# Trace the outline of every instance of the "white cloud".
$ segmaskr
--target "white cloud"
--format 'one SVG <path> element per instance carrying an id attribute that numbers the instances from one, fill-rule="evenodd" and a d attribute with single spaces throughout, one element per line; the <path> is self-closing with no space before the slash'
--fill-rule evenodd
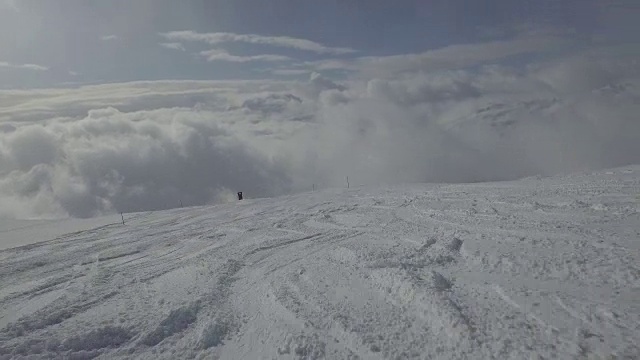
<path id="1" fill-rule="evenodd" d="M 259 153 L 250 146 L 242 143 L 211 119 L 212 113 L 178 109 L 168 109 L 123 113 L 113 108 L 91 110 L 84 118 L 73 122 L 53 121 L 46 124 L 32 124 L 21 126 L 14 131 L 0 135 L 4 145 L 0 157 L 0 196 L 3 200 L 0 213 L 17 212 L 34 216 L 46 215 L 53 208 L 73 216 L 86 217 L 114 211 L 136 211 L 174 207 L 181 202 L 187 205 L 196 205 L 214 201 L 228 191 L 243 190 L 250 196 L 266 196 L 280 193 L 289 185 L 286 176 L 277 163 Z M 16 203 L 21 205 L 15 210 Z"/>
<path id="2" fill-rule="evenodd" d="M 426 70 L 392 66 L 378 77 L 364 75 L 338 82 L 316 73 L 306 81 L 172 81 L 111 84 L 75 88 L 0 91 L 0 213 L 12 216 L 74 215 L 87 216 L 103 212 L 145 210 L 176 206 L 181 200 L 188 205 L 214 201 L 227 191 L 243 191 L 249 195 L 273 195 L 318 186 L 342 186 L 346 175 L 356 184 L 435 181 L 459 182 L 510 179 L 522 176 L 606 167 L 640 162 L 640 77 L 637 52 L 605 49 L 524 66 L 481 65 L 472 70 L 436 70 L 426 61 Z M 488 59 L 477 54 L 474 59 Z"/>
<path id="3" fill-rule="evenodd" d="M 45 66 L 33 64 L 14 64 L 3 61 L 0 61 L 0 68 L 16 69 L 23 70 L 44 71 L 50 70 L 49 69 L 49 68 Z"/>
<path id="4" fill-rule="evenodd" d="M 182 201 L 185 205 L 196 205 L 218 200 L 230 191 L 243 191 L 250 197 L 280 194 L 290 189 L 290 176 L 280 161 L 270 155 L 271 134 L 285 135 L 299 123 L 283 124 L 281 111 L 301 106 L 301 100 L 284 92 L 296 84 L 273 81 L 164 81 L 88 86 L 72 89 L 13 90 L 0 92 L 0 216 L 39 217 L 64 216 L 90 216 L 113 211 L 132 211 L 174 207 Z M 293 117 L 298 111 L 294 109 L 288 113 Z M 231 104 L 239 104 L 237 108 L 229 109 Z"/>
<path id="5" fill-rule="evenodd" d="M 23 64 L 19 66 L 19 68 L 32 70 L 39 71 L 46 71 L 50 69 L 47 67 L 35 64 Z"/>
<path id="6" fill-rule="evenodd" d="M 200 55 L 206 58 L 210 62 L 216 61 L 239 62 L 241 63 L 246 62 L 261 61 L 272 62 L 287 61 L 292 59 L 286 56 L 269 54 L 265 54 L 246 56 L 241 56 L 233 55 L 224 50 L 220 49 L 213 49 L 209 50 L 200 52 Z"/>
<path id="7" fill-rule="evenodd" d="M 160 43 L 159 45 L 165 48 L 174 50 L 187 51 L 181 43 L 173 42 L 171 43 Z"/>
<path id="8" fill-rule="evenodd" d="M 117 39 L 119 38 L 115 35 L 106 35 L 101 37 L 101 40 L 106 41 L 112 41 Z"/>
<path id="9" fill-rule="evenodd" d="M 34 64 L 14 64 L 7 62 L 1 62 L 0 60 L 0 68 L 5 68 L 20 69 L 38 71 L 45 71 L 49 70 L 49 68 L 45 66 Z"/>
<path id="10" fill-rule="evenodd" d="M 282 36 L 267 36 L 252 34 L 239 34 L 223 32 L 211 33 L 200 33 L 192 31 L 175 31 L 159 34 L 165 38 L 172 41 L 181 41 L 202 42 L 214 45 L 217 44 L 231 42 L 242 42 L 254 44 L 266 45 L 289 48 L 313 52 L 321 54 L 347 54 L 356 52 L 352 49 L 336 47 L 328 47 L 319 43 L 304 39 Z"/>

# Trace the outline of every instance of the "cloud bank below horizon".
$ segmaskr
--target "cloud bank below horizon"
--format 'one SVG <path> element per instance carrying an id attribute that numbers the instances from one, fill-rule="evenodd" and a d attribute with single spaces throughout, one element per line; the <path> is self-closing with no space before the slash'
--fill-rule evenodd
<path id="1" fill-rule="evenodd" d="M 87 217 L 114 212 L 142 211 L 227 201 L 239 190 L 251 197 L 272 196 L 319 187 L 342 186 L 347 175 L 353 184 L 377 185 L 404 182 L 467 182 L 512 179 L 524 176 L 611 167 L 640 162 L 640 74 L 637 56 L 619 56 L 609 50 L 516 66 L 482 64 L 470 70 L 442 69 L 426 72 L 420 62 L 400 57 L 349 65 L 361 68 L 361 72 L 338 83 L 314 72 L 307 81 L 161 81 L 85 86 L 80 88 L 0 91 L 0 216 L 21 218 L 54 217 Z M 207 41 L 262 41 L 223 37 Z M 281 44 L 300 44 L 280 39 Z"/>

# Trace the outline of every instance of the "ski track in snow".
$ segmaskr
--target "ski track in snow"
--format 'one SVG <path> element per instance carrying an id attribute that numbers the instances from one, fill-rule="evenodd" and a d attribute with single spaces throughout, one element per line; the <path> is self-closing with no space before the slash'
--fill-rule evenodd
<path id="1" fill-rule="evenodd" d="M 24 358 L 63 359 L 121 358 L 156 359 L 196 358 L 201 359 L 393 359 L 400 358 L 497 359 L 561 358 L 578 359 L 640 358 L 640 317 L 640 165 L 612 170 L 547 178 L 529 178 L 512 182 L 451 185 L 410 185 L 375 188 L 332 189 L 274 199 L 247 200 L 234 204 L 127 215 L 127 225 L 114 224 L 72 233 L 47 241 L 0 251 L 0 359 Z"/>

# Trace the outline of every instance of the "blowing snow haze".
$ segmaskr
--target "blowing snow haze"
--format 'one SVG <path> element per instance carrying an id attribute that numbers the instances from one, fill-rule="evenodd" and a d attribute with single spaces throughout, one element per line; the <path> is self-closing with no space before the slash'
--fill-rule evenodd
<path id="1" fill-rule="evenodd" d="M 537 174 L 546 175 L 640 163 L 640 9 L 635 1 L 492 1 L 314 1 L 158 1 L 0 0 L 0 217 L 21 218 L 90 217 L 108 213 L 150 210 L 228 201 L 240 190 L 251 197 L 271 196 L 322 187 L 343 186 L 346 175 L 352 184 L 374 185 L 404 182 L 468 182 L 511 179 Z"/>

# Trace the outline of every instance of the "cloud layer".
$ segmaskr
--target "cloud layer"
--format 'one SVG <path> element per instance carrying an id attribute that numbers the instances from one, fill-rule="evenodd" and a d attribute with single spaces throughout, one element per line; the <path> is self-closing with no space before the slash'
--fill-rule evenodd
<path id="1" fill-rule="evenodd" d="M 2 197 L 1 213 L 22 216 L 66 216 L 87 217 L 114 211 L 138 211 L 176 207 L 180 204 L 196 205 L 223 200 L 237 189 L 245 189 L 253 196 L 268 196 L 280 193 L 288 187 L 286 175 L 272 160 L 236 140 L 214 122 L 207 113 L 172 109 L 123 113 L 113 108 L 92 110 L 82 119 L 71 122 L 54 122 L 44 126 L 37 125 L 23 126 L 15 129 L 5 128 L 0 166 L 3 170 L 0 180 L 0 192 Z"/>
<path id="2" fill-rule="evenodd" d="M 555 34 L 539 33 L 521 35 L 513 39 L 504 40 L 481 43 L 463 44 L 458 44 L 414 54 L 405 54 L 385 56 L 367 56 L 348 59 L 326 59 L 309 62 L 306 64 L 317 70 L 341 70 L 358 71 L 369 77 L 390 77 L 402 72 L 421 71 L 437 71 L 463 68 L 497 61 L 506 58 L 526 54 L 544 53 L 560 49 L 570 43 L 568 38 Z"/>
<path id="3" fill-rule="evenodd" d="M 161 36 L 168 40 L 174 41 L 202 42 L 214 45 L 225 43 L 240 42 L 254 44 L 274 46 L 314 52 L 320 54 L 347 54 L 356 52 L 352 49 L 336 47 L 328 47 L 319 43 L 305 39 L 283 36 L 266 36 L 254 34 L 240 34 L 224 32 L 208 33 L 200 33 L 192 31 L 174 31 L 172 32 L 162 33 Z"/>
<path id="4" fill-rule="evenodd" d="M 347 175 L 353 184 L 373 185 L 402 182 L 464 182 L 512 179 L 524 176 L 609 167 L 640 162 L 640 75 L 637 54 L 605 48 L 570 56 L 521 65 L 480 64 L 471 69 L 433 68 L 434 54 L 427 57 L 431 60 L 407 61 L 406 57 L 386 58 L 374 72 L 370 71 L 371 62 L 353 63 L 356 75 L 339 83 L 315 72 L 307 81 L 173 81 L 112 84 L 63 89 L 0 91 L 0 216 L 21 217 L 90 216 L 117 211 L 139 211 L 224 201 L 240 190 L 250 197 L 269 196 L 319 187 L 342 186 Z M 460 50 L 448 49 L 446 58 Z"/>

